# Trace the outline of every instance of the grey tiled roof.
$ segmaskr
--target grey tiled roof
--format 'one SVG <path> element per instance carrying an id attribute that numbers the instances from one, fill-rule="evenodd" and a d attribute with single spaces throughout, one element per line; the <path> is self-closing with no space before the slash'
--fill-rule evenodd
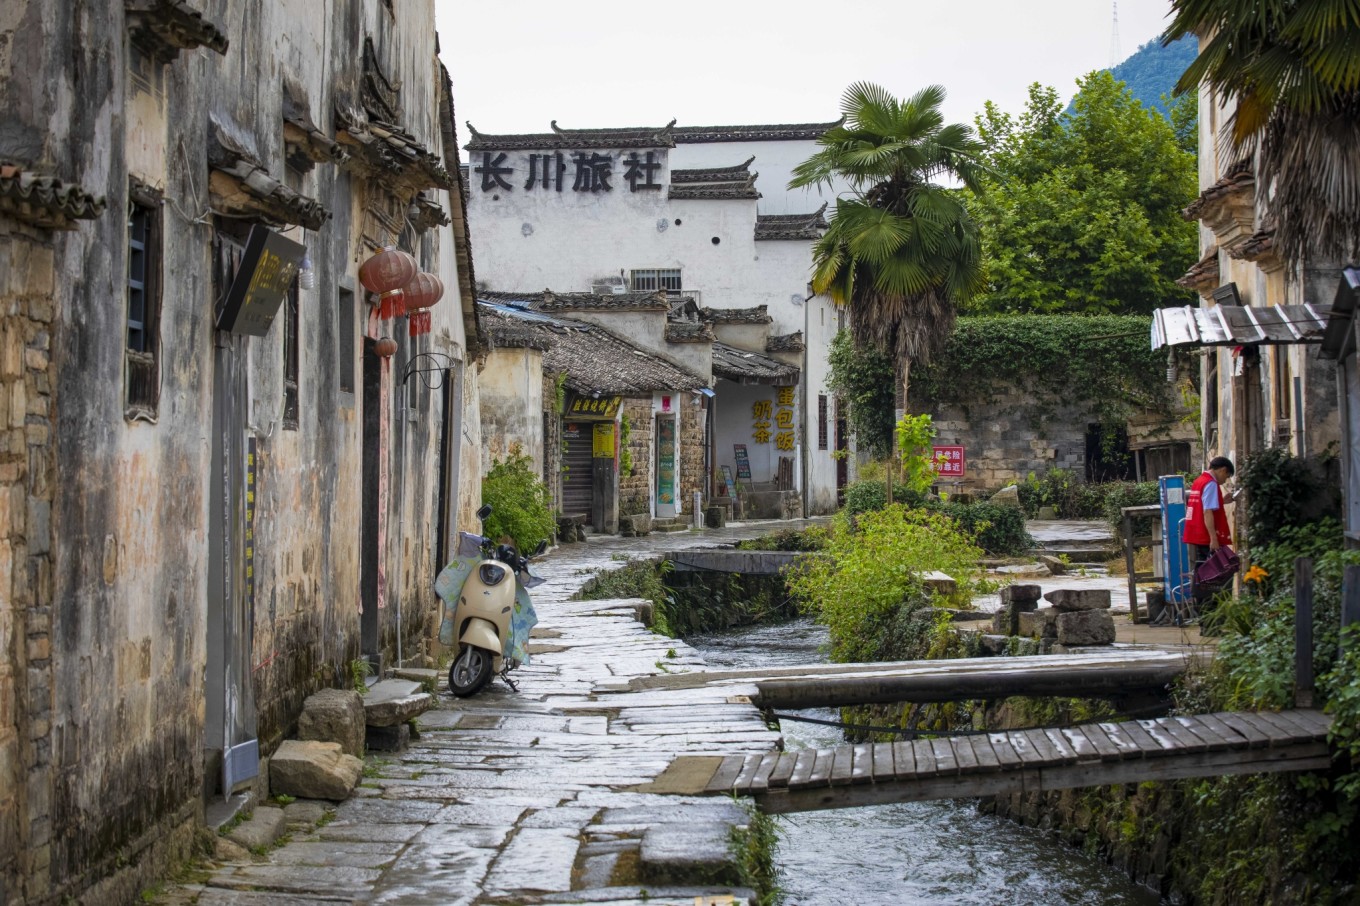
<path id="1" fill-rule="evenodd" d="M 807 214 L 771 215 L 756 215 L 755 240 L 815 240 L 821 237 L 821 230 L 826 229 L 828 225 L 824 216 L 827 206 L 825 202 L 817 211 Z"/>
<path id="2" fill-rule="evenodd" d="M 35 227 L 58 230 L 71 230 L 76 228 L 76 221 L 93 219 L 101 215 L 106 207 L 106 198 L 85 192 L 80 186 L 65 183 L 54 177 L 38 175 L 15 164 L 0 161 L 0 213 Z"/>
<path id="3" fill-rule="evenodd" d="M 284 140 L 290 165 L 301 170 L 309 170 L 314 163 L 343 163 L 350 155 L 340 144 L 320 130 L 311 117 L 305 89 L 291 78 L 285 78 L 283 96 Z"/>
<path id="4" fill-rule="evenodd" d="M 1220 267 L 1217 247 L 1214 247 L 1198 262 L 1189 269 L 1186 274 L 1176 280 L 1177 284 L 1188 289 L 1205 290 L 1218 286 L 1220 275 Z"/>
<path id="5" fill-rule="evenodd" d="M 767 352 L 801 352 L 806 349 L 802 332 L 798 331 L 790 334 L 769 336 L 767 339 L 765 348 Z"/>
<path id="6" fill-rule="evenodd" d="M 491 334 L 513 337 L 515 345 L 526 346 L 526 336 L 535 336 L 547 342 L 543 364 L 545 374 L 566 374 L 565 386 L 574 392 L 631 396 L 646 395 L 656 391 L 698 390 L 709 385 L 705 378 L 679 365 L 638 347 L 601 326 L 491 302 L 483 292 L 478 307 Z"/>
<path id="7" fill-rule="evenodd" d="M 635 127 L 573 130 L 560 128 L 554 119 L 549 133 L 509 134 L 492 135 L 478 132 L 469 121 L 466 124 L 472 139 L 464 147 L 469 151 L 590 149 L 615 148 L 670 148 L 676 145 L 671 133 L 675 120 L 663 127 Z"/>
<path id="8" fill-rule="evenodd" d="M 337 138 L 354 152 L 347 167 L 366 176 L 391 179 L 417 190 L 435 188 L 452 189 L 456 179 L 444 166 L 439 158 L 398 125 L 371 117 L 366 110 L 352 107 L 336 107 Z"/>
<path id="9" fill-rule="evenodd" d="M 680 321 L 672 321 L 665 326 L 665 341 L 672 343 L 710 343 L 717 339 L 710 324 L 700 322 Z"/>
<path id="10" fill-rule="evenodd" d="M 749 166 L 754 156 L 739 165 L 717 168 L 679 169 L 671 170 L 671 184 L 668 190 L 668 199 L 757 199 L 761 196 L 754 186 L 758 174 L 750 171 Z"/>
<path id="11" fill-rule="evenodd" d="M 786 385 L 796 383 L 800 372 L 800 368 L 770 358 L 761 354 L 735 348 L 716 341 L 713 345 L 713 376 L 741 383 L 772 384 Z"/>
<path id="12" fill-rule="evenodd" d="M 227 191 L 227 186 L 210 184 L 210 197 L 215 208 L 227 214 L 257 217 L 273 223 L 300 225 L 312 230 L 320 229 L 331 216 L 331 212 L 318 201 L 301 194 L 269 175 L 263 164 L 219 121 L 212 119 L 207 150 L 210 169 L 231 177 L 234 184 L 228 184 L 234 191 Z"/>
<path id="13" fill-rule="evenodd" d="M 1242 260 L 1255 261 L 1275 255 L 1274 229 L 1257 231 L 1247 238 L 1229 247 L 1228 252 L 1231 257 Z"/>
<path id="14" fill-rule="evenodd" d="M 229 39 L 220 29 L 184 0 L 124 0 L 126 23 L 131 37 L 161 62 L 172 62 L 181 50 L 190 50 L 201 46 L 224 55 L 229 47 Z"/>
<path id="15" fill-rule="evenodd" d="M 700 317 L 706 322 L 727 324 L 734 323 L 765 324 L 771 323 L 773 319 L 768 315 L 768 307 L 764 305 L 738 309 L 714 308 L 705 308 L 701 310 Z"/>
<path id="16" fill-rule="evenodd" d="M 1182 216 L 1188 220 L 1198 220 L 1204 216 L 1208 208 L 1240 193 L 1250 193 L 1255 187 L 1255 176 L 1249 161 L 1242 161 L 1235 165 L 1217 182 L 1200 193 L 1199 197 L 1182 211 Z"/>
<path id="17" fill-rule="evenodd" d="M 621 293 L 557 293 L 545 291 L 536 306 L 543 311 L 598 310 L 637 311 L 670 311 L 671 304 L 665 290 L 651 291 L 629 291 Z"/>
<path id="18" fill-rule="evenodd" d="M 705 126 L 676 127 L 673 131 L 675 141 L 679 144 L 750 141 L 771 141 L 816 139 L 829 129 L 842 123 L 843 119 L 831 122 L 798 124 L 753 125 Z"/>

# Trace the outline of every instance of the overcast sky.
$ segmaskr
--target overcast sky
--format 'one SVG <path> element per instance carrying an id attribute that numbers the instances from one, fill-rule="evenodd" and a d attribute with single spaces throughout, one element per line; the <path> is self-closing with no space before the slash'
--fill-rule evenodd
<path id="1" fill-rule="evenodd" d="M 661 125 L 674 118 L 682 125 L 769 124 L 835 120 L 844 88 L 856 80 L 874 81 L 903 97 L 935 82 L 947 89 L 946 119 L 970 123 L 989 98 L 1011 112 L 1022 108 L 1028 84 L 1038 81 L 1071 96 L 1075 78 L 1110 64 L 1113 20 L 1111 0 L 835 0 L 813 4 L 774 0 L 682 0 L 675 2 L 576 0 L 477 0 L 435 0 L 443 60 L 451 73 L 461 141 L 468 140 L 463 122 L 469 119 L 480 132 L 546 132 L 554 118 L 562 128 Z M 1120 60 L 1164 29 L 1170 0 L 1118 0 Z"/>

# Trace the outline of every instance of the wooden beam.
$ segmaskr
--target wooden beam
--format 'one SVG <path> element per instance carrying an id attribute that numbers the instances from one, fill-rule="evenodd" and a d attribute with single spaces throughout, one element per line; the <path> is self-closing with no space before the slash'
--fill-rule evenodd
<path id="1" fill-rule="evenodd" d="M 825 785 L 797 790 L 771 790 L 754 798 L 762 811 L 775 814 L 947 798 L 963 798 L 1221 775 L 1325 770 L 1331 766 L 1332 756 L 1325 742 L 1307 742 L 1280 748 L 1206 752 L 1113 762 L 1097 761 L 961 775 L 936 775 L 919 779 L 844 786 Z"/>

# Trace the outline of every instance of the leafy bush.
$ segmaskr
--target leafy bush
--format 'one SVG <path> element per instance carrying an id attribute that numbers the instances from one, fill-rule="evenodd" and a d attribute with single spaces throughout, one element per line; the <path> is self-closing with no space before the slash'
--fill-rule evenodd
<path id="1" fill-rule="evenodd" d="M 1306 524 L 1318 516 L 1336 510 L 1325 491 L 1324 484 L 1312 462 L 1292 456 L 1287 447 L 1273 447 L 1248 455 L 1243 461 L 1238 480 L 1247 493 L 1247 532 L 1249 539 L 1269 543 L 1288 527 Z"/>
<path id="2" fill-rule="evenodd" d="M 893 504 L 881 510 L 863 512 L 853 519 L 844 512 L 836 515 L 824 556 L 806 558 L 790 571 L 787 585 L 797 601 L 829 627 L 834 661 L 874 660 L 890 650 L 894 657 L 919 656 L 929 649 L 934 621 L 929 611 L 933 597 L 921 580 L 921 574 L 938 569 L 956 579 L 957 589 L 942 602 L 960 607 L 970 600 L 977 580 L 977 562 L 982 554 L 956 522 L 946 515 Z"/>
<path id="3" fill-rule="evenodd" d="M 828 357 L 829 373 L 826 385 L 838 396 L 849 404 L 849 425 L 859 448 L 880 459 L 890 454 L 894 427 L 893 418 L 896 402 L 896 380 L 894 366 L 890 355 L 871 349 L 856 349 L 850 331 L 842 330 L 833 339 Z"/>
<path id="4" fill-rule="evenodd" d="M 944 502 L 930 501 L 926 507 L 942 512 L 955 520 L 961 528 L 975 539 L 975 543 L 989 553 L 1000 556 L 1009 556 L 1025 553 L 1034 546 L 1034 542 L 1026 530 L 1023 512 L 1015 507 L 983 501 L 969 504 L 951 501 Z"/>
<path id="5" fill-rule="evenodd" d="M 822 550 L 826 546 L 829 536 L 827 529 L 820 526 L 811 526 L 803 530 L 781 529 L 762 537 L 740 541 L 735 547 L 740 550 L 797 552 Z"/>
<path id="6" fill-rule="evenodd" d="M 1018 487 L 1021 506 L 1028 518 L 1036 518 L 1040 507 L 1052 506 L 1058 519 L 1095 519 L 1104 518 L 1116 523 L 1120 519 L 1120 507 L 1153 504 L 1160 502 L 1157 482 L 1117 482 L 1087 483 L 1080 480 L 1071 470 L 1052 469 L 1040 477 L 1030 474 Z"/>
<path id="7" fill-rule="evenodd" d="M 1159 484 L 1154 482 L 1112 482 L 1094 486 L 1098 488 L 1103 497 L 1103 516 L 1112 523 L 1118 524 L 1122 517 L 1121 508 L 1160 504 Z"/>
<path id="8" fill-rule="evenodd" d="M 482 501 L 492 507 L 493 513 L 484 526 L 484 533 L 495 540 L 508 535 L 522 552 L 531 550 L 543 539 L 551 540 L 555 534 L 556 524 L 550 505 L 550 498 L 546 488 L 536 475 L 531 460 L 516 446 L 505 460 L 496 460 L 482 482 Z"/>

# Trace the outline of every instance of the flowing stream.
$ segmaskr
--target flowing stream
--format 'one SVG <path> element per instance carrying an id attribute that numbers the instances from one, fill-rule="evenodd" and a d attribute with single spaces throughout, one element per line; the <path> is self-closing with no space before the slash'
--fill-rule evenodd
<path id="1" fill-rule="evenodd" d="M 971 802 L 947 800 L 832 810 L 777 817 L 782 833 L 777 857 L 788 906 L 824 906 L 833 902 L 863 906 L 907 906 L 911 904 L 1006 904 L 1010 906 L 1052 906 L 1064 904 L 1151 906 L 1160 902 L 1157 895 L 1135 884 L 1104 863 L 1037 831 L 1000 818 L 979 814 Z M 687 639 L 713 667 L 750 667 L 825 662 L 826 629 L 804 619 L 792 623 Z M 782 729 L 789 749 L 833 746 L 844 741 L 838 728 L 784 720 Z M 832 721 L 839 715 L 831 708 L 798 713 Z"/>

